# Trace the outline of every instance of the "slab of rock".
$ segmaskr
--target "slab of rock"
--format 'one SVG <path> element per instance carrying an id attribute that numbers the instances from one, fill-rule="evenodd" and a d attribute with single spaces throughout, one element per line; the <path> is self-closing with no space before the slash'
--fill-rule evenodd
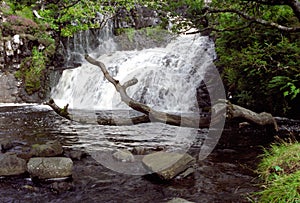
<path id="1" fill-rule="evenodd" d="M 34 156 L 39 157 L 50 157 L 60 155 L 63 153 L 63 148 L 60 142 L 56 140 L 54 141 L 49 141 L 45 144 L 38 144 L 32 145 L 32 147 L 30 153 L 31 154 Z"/>
<path id="2" fill-rule="evenodd" d="M 135 159 L 133 155 L 130 151 L 125 149 L 121 149 L 114 153 L 113 154 L 112 156 L 116 159 L 123 162 L 134 162 L 135 160 Z"/>
<path id="3" fill-rule="evenodd" d="M 7 153 L 5 154 L 0 154 L 0 176 L 5 176 L 18 175 L 23 174 L 26 170 L 26 161 L 16 156 L 18 155 L 15 154 Z"/>
<path id="4" fill-rule="evenodd" d="M 31 158 L 27 164 L 27 171 L 30 173 L 31 177 L 35 177 L 41 179 L 58 178 L 67 177 L 72 175 L 73 162 L 70 158 L 62 157 L 34 157 L 36 158 Z"/>
<path id="5" fill-rule="evenodd" d="M 169 180 L 175 177 L 179 174 L 194 166 L 195 162 L 194 158 L 187 154 L 183 154 L 172 152 L 158 152 L 144 156 L 142 160 L 144 166 L 152 172 L 158 175 L 158 177 L 162 179 L 163 180 Z"/>
<path id="6" fill-rule="evenodd" d="M 18 82 L 15 77 L 14 74 L 8 72 L 6 73 L 1 73 L 1 70 L 0 73 L 0 90 L 1 88 L 0 95 L 0 103 L 13 103 L 17 101 L 17 99 L 16 95 L 18 95 Z M 1 61 L 3 60 L 2 56 L 0 56 L 0 68 L 1 66 L 1 65 L 6 63 L 5 61 Z M 0 48 L 1 50 L 1 46 L 0 44 Z M 4 42 L 2 41 L 1 41 L 2 43 Z"/>

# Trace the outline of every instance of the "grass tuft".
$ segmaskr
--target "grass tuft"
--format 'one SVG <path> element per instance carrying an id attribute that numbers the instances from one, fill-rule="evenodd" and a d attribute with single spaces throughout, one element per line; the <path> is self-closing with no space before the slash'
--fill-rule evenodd
<path id="1" fill-rule="evenodd" d="M 262 156 L 262 160 L 258 167 L 258 171 L 260 175 L 264 182 L 262 186 L 263 190 L 254 194 L 259 196 L 259 202 L 273 203 L 282 202 L 300 203 L 300 143 L 283 143 L 279 144 L 273 144 L 269 150 L 264 150 L 264 154 Z"/>

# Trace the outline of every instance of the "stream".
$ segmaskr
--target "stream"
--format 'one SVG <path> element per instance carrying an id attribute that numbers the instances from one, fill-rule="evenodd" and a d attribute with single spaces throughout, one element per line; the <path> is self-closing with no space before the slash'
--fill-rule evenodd
<path id="1" fill-rule="evenodd" d="M 133 175 L 120 173 L 105 167 L 95 159 L 88 155 L 81 160 L 74 161 L 74 169 L 72 180 L 68 180 L 72 186 L 70 190 L 59 192 L 52 191 L 49 183 L 34 183 L 26 174 L 21 177 L 0 177 L 0 202 L 49 202 L 165 202 L 175 197 L 179 197 L 196 202 L 247 202 L 247 194 L 258 190 L 256 175 L 253 171 L 258 163 L 257 155 L 261 152 L 261 147 L 232 147 L 228 148 L 218 147 L 205 159 L 197 162 L 196 172 L 184 179 L 175 179 L 169 182 L 160 182 L 143 175 Z M 183 137 L 179 139 L 175 132 L 177 127 L 154 123 L 131 126 L 103 126 L 92 124 L 81 124 L 61 118 L 46 106 L 33 104 L 15 105 L 4 104 L 0 106 L 0 137 L 13 140 L 14 146 L 11 150 L 18 153 L 28 146 L 37 143 L 44 143 L 49 140 L 59 140 L 63 145 L 65 150 L 72 149 L 79 149 L 88 153 L 100 149 L 125 148 L 129 149 L 135 146 L 141 146 L 148 148 L 162 146 L 172 150 L 179 148 L 188 141 Z M 207 129 L 194 129 L 194 136 L 187 152 L 196 158 L 203 139 L 207 134 Z M 158 136 L 156 131 L 163 128 Z M 85 112 L 85 116 L 92 113 Z"/>

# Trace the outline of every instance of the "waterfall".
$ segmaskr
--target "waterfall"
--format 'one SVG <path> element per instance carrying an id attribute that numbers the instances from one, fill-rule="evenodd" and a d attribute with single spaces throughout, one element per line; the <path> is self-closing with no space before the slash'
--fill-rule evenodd
<path id="1" fill-rule="evenodd" d="M 150 106 L 158 110 L 173 112 L 193 112 L 197 111 L 196 89 L 201 83 L 206 68 L 211 64 L 215 57 L 214 46 L 213 42 L 208 37 L 196 35 L 181 35 L 174 39 L 165 47 L 128 51 L 123 51 L 117 50 L 117 46 L 112 37 L 107 36 L 103 38 L 98 47 L 88 51 L 99 60 L 104 63 L 112 76 L 121 82 L 121 84 L 135 77 L 139 82 L 135 85 L 128 88 L 128 95 L 134 99 Z M 81 66 L 74 69 L 68 69 L 64 71 L 57 86 L 52 91 L 52 97 L 58 104 L 62 106 L 68 103 L 71 108 L 78 109 L 130 109 L 126 105 L 122 103 L 118 94 L 112 85 L 104 78 L 102 73 L 99 68 L 83 61 Z M 74 48 L 78 54 L 82 48 Z"/>
<path id="2" fill-rule="evenodd" d="M 84 55 L 87 53 L 92 54 L 95 58 L 105 53 L 109 53 L 113 52 L 117 50 L 117 45 L 114 41 L 113 37 L 113 24 L 108 22 L 104 25 L 102 29 L 91 29 L 79 32 L 72 37 L 68 37 L 65 44 L 66 54 L 66 59 L 67 63 L 64 65 L 67 67 L 71 67 L 77 64 L 81 64 L 84 59 Z"/>

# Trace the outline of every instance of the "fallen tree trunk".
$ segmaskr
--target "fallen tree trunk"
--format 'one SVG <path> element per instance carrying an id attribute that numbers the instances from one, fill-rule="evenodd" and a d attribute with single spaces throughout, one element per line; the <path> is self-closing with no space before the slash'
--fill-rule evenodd
<path id="1" fill-rule="evenodd" d="M 252 111 L 244 108 L 237 105 L 232 104 L 226 100 L 221 100 L 213 106 L 212 105 L 211 112 L 208 116 L 202 117 L 189 117 L 166 113 L 165 112 L 157 111 L 148 106 L 144 104 L 134 100 L 128 96 L 126 89 L 131 86 L 135 85 L 139 81 L 135 78 L 130 80 L 121 85 L 119 81 L 115 79 L 110 75 L 105 66 L 102 62 L 96 60 L 87 55 L 86 54 L 85 58 L 88 62 L 94 65 L 99 67 L 107 80 L 114 85 L 115 88 L 121 96 L 121 100 L 133 109 L 144 114 L 143 116 L 134 117 L 125 119 L 107 118 L 97 118 L 97 123 L 101 125 L 128 125 L 151 122 L 159 122 L 177 126 L 189 127 L 198 128 L 206 128 L 213 126 L 221 121 L 222 119 L 243 118 L 247 121 L 259 125 L 274 125 L 274 127 L 277 131 L 277 125 L 276 121 L 272 115 L 264 112 L 259 114 Z M 56 113 L 70 120 L 78 121 L 68 112 L 68 105 L 62 108 L 58 107 L 51 98 L 51 100 L 45 104 L 49 105 Z"/>

